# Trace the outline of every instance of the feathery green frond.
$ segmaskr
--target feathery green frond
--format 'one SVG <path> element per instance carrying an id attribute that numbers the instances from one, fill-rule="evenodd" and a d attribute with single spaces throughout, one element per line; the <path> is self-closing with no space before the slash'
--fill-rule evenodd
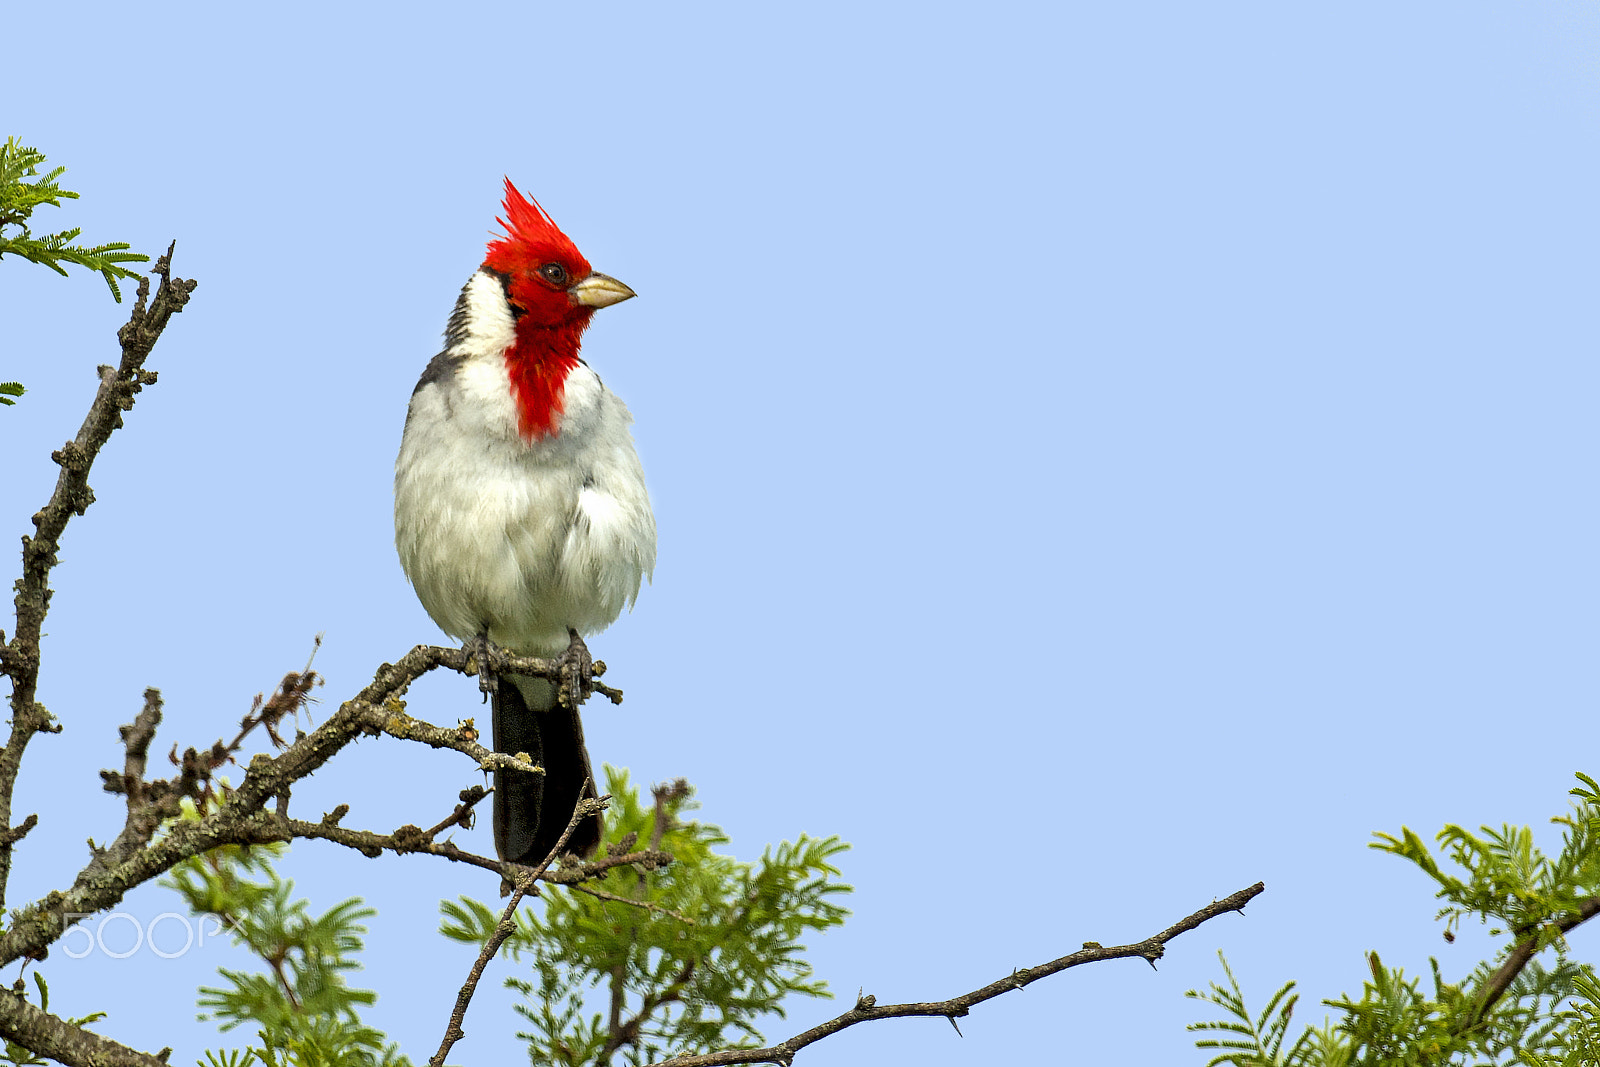
<path id="1" fill-rule="evenodd" d="M 59 166 L 40 176 L 37 172 L 46 157 L 38 149 L 21 145 L 15 137 L 9 137 L 0 148 L 0 259 L 8 253 L 43 265 L 66 277 L 68 272 L 63 264 L 80 266 L 101 274 L 118 303 L 122 300 L 118 279 L 140 277 L 123 264 L 148 262 L 149 256 L 128 251 L 128 242 L 112 242 L 86 247 L 73 243 L 81 233 L 81 227 L 36 237 L 27 225 L 35 208 L 45 205 L 60 207 L 62 198 L 77 199 L 78 193 L 60 188 L 56 181 L 66 170 Z M 7 234 L 8 227 L 18 232 Z"/>
<path id="2" fill-rule="evenodd" d="M 1333 1024 L 1305 1030 L 1288 1053 L 1281 1048 L 1294 1002 L 1292 981 L 1279 990 L 1258 1017 L 1251 1017 L 1238 983 L 1224 960 L 1228 986 L 1188 995 L 1223 1008 L 1224 1019 L 1194 1024 L 1191 1029 L 1228 1035 L 1197 1040 L 1199 1049 L 1222 1050 L 1206 1067 L 1352 1067 L 1356 1065 L 1437 1065 L 1441 1067 L 1571 1067 L 1600 1065 L 1600 985 L 1591 966 L 1568 960 L 1564 930 L 1591 913 L 1600 885 L 1600 784 L 1580 773 L 1573 812 L 1551 820 L 1563 828 L 1562 849 L 1554 857 L 1540 850 L 1530 828 L 1505 825 L 1471 832 L 1452 824 L 1437 833 L 1438 855 L 1411 829 L 1382 835 L 1370 846 L 1411 860 L 1436 884 L 1449 939 L 1464 918 L 1475 916 L 1504 942 L 1494 958 L 1480 963 L 1460 982 L 1446 981 L 1436 960 L 1431 961 L 1431 990 L 1368 952 L 1369 977 L 1359 998 L 1346 996 L 1322 1002 L 1339 1013 Z M 1532 954 L 1508 986 L 1498 971 L 1518 948 Z M 1546 966 L 1538 954 L 1554 950 L 1554 961 Z"/>
<path id="3" fill-rule="evenodd" d="M 1187 990 L 1186 997 L 1217 1004 L 1233 1018 L 1192 1024 L 1187 1028 L 1192 1031 L 1211 1031 L 1234 1035 L 1229 1037 L 1196 1039 L 1196 1047 L 1221 1050 L 1205 1067 L 1299 1067 L 1303 1065 L 1346 1062 L 1326 1058 L 1330 1048 L 1342 1048 L 1342 1044 L 1329 1032 L 1307 1029 L 1286 1054 L 1282 1048 L 1298 997 L 1292 980 L 1276 992 L 1259 1015 L 1253 1018 L 1246 1007 L 1242 990 L 1223 953 L 1219 951 L 1218 955 L 1228 981 L 1228 989 L 1212 983 L 1209 992 Z"/>

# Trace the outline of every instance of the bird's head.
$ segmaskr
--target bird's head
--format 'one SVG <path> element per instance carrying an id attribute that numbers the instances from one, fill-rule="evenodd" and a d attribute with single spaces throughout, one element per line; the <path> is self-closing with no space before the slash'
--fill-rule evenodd
<path id="1" fill-rule="evenodd" d="M 507 232 L 489 243 L 484 266 L 508 276 L 507 293 L 520 328 L 573 329 L 580 333 L 596 310 L 636 295 L 623 283 L 595 271 L 574 244 L 537 202 L 523 196 L 507 177 L 505 184 L 504 217 L 496 219 Z"/>
<path id="2" fill-rule="evenodd" d="M 515 323 L 516 340 L 504 353 L 512 394 L 517 404 L 519 432 L 529 442 L 558 433 L 564 405 L 564 383 L 577 363 L 581 336 L 596 309 L 626 300 L 636 294 L 623 283 L 592 270 L 589 263 L 537 202 L 524 197 L 506 178 L 505 217 L 498 219 L 506 234 L 490 242 L 484 266 L 502 275 Z"/>

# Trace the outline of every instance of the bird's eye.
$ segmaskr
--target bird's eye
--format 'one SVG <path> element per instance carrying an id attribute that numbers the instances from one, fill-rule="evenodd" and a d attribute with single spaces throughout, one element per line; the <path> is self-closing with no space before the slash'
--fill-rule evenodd
<path id="1" fill-rule="evenodd" d="M 568 277 L 566 269 L 559 263 L 552 262 L 543 265 L 539 270 L 542 277 L 553 284 L 560 286 L 566 284 Z"/>

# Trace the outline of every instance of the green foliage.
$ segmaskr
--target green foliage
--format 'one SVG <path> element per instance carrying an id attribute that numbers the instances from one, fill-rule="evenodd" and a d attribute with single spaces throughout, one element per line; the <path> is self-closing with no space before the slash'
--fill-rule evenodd
<path id="1" fill-rule="evenodd" d="M 802 935 L 841 924 L 847 912 L 832 899 L 849 890 L 830 861 L 848 847 L 834 838 L 779 844 L 752 864 L 717 853 L 728 840 L 715 826 L 678 821 L 693 805 L 686 783 L 657 791 L 655 806 L 646 806 L 624 773 L 607 768 L 612 801 L 605 838 L 616 856 L 647 845 L 673 853 L 675 862 L 661 871 L 643 872 L 632 866 L 613 869 L 600 891 L 647 905 L 602 900 L 579 890 L 545 886 L 543 912 L 523 911 L 503 951 L 513 959 L 532 956 L 534 978 L 506 980 L 528 999 L 516 1008 L 533 1030 L 522 1034 L 534 1063 L 604 1064 L 620 1053 L 628 1063 L 761 1041 L 754 1022 L 763 1014 L 782 1014 L 786 995 L 828 996 L 803 957 Z M 409 1067 L 407 1059 L 358 1017 L 376 995 L 344 984 L 363 945 L 361 922 L 373 913 L 354 898 L 315 918 L 273 869 L 286 846 L 222 847 L 176 866 L 166 879 L 196 916 L 215 916 L 263 965 L 256 971 L 220 969 L 223 987 L 201 989 L 200 1007 L 226 1032 L 249 1022 L 260 1040 L 247 1049 L 207 1051 L 201 1067 Z M 445 935 L 480 946 L 495 929 L 500 911 L 466 897 L 442 904 Z M 585 1005 L 584 995 L 605 997 L 615 1016 L 606 1020 Z M 198 817 L 191 804 L 183 817 Z"/>
<path id="2" fill-rule="evenodd" d="M 1446 826 L 1436 837 L 1451 860 L 1468 873 L 1465 879 L 1441 869 L 1421 839 L 1405 828 L 1400 839 L 1383 833 L 1372 847 L 1409 858 L 1440 885 L 1437 895 L 1449 902 L 1437 915 L 1448 920 L 1446 929 L 1453 933 L 1462 917 L 1476 913 L 1482 922 L 1497 920 L 1505 927 L 1491 929 L 1491 934 L 1540 930 L 1543 947 L 1559 935 L 1552 921 L 1576 913 L 1584 900 L 1600 892 L 1600 843 L 1594 821 L 1600 817 L 1600 785 L 1586 775 L 1577 775 L 1583 784 L 1570 792 L 1580 799 L 1573 814 L 1551 820 L 1564 828 L 1561 854 L 1549 859 L 1535 846 L 1531 829 L 1503 826 L 1498 832 L 1485 826 L 1477 836 L 1455 825 Z"/>
<path id="3" fill-rule="evenodd" d="M 279 879 L 272 862 L 287 850 L 283 845 L 227 846 L 190 859 L 174 868 L 163 882 L 178 891 L 195 916 L 215 916 L 226 925 L 234 939 L 262 961 L 264 971 L 218 969 L 227 985 L 200 989 L 201 1020 L 216 1020 L 224 1033 L 246 1023 L 255 1025 L 260 1044 L 239 1052 L 207 1052 L 204 1063 L 212 1067 L 245 1067 L 258 1062 L 268 1067 L 408 1067 L 409 1061 L 378 1031 L 361 1023 L 358 1011 L 376 1002 L 376 993 L 347 986 L 344 975 L 360 966 L 356 958 L 363 948 L 364 920 L 375 913 L 356 898 L 345 900 L 319 916 L 311 916 L 307 901 L 292 899 L 293 882 Z"/>
<path id="4" fill-rule="evenodd" d="M 1565 1028 L 1554 1033 L 1550 1048 L 1543 1052 L 1523 1051 L 1522 1060 L 1530 1067 L 1592 1067 L 1600 1062 L 1600 983 L 1592 973 L 1585 972 L 1575 977 L 1573 984 L 1576 998 L 1571 1009 L 1563 1018 Z"/>
<path id="5" fill-rule="evenodd" d="M 801 838 L 768 848 L 757 862 L 744 862 L 715 851 L 729 840 L 715 825 L 679 822 L 679 815 L 696 807 L 686 786 L 658 791 L 656 806 L 646 807 L 624 772 L 606 768 L 613 805 L 607 816 L 606 843 L 613 854 L 625 853 L 660 832 L 660 846 L 677 860 L 662 871 L 616 868 L 603 883 L 604 892 L 657 906 L 655 911 L 570 890 L 547 890 L 543 912 L 522 911 L 506 950 L 515 958 L 532 957 L 533 977 L 507 980 L 526 1000 L 516 1008 L 532 1029 L 518 1035 L 528 1041 L 532 1063 L 606 1065 L 619 1053 L 628 1064 L 762 1043 L 755 1024 L 764 1013 L 782 1015 L 786 995 L 829 996 L 802 956 L 801 936 L 841 924 L 848 912 L 832 900 L 851 888 L 834 880 L 840 873 L 831 861 L 849 847 L 836 838 Z M 497 924 L 498 911 L 466 897 L 443 904 L 442 932 L 455 940 L 481 944 Z"/>
<path id="6" fill-rule="evenodd" d="M 10 254 L 44 265 L 64 276 L 68 273 L 62 264 L 76 265 L 101 273 L 117 302 L 122 301 L 117 279 L 140 277 L 137 273 L 126 268 L 122 264 L 148 261 L 148 256 L 127 251 L 130 245 L 120 241 L 84 248 L 72 243 L 81 233 L 80 227 L 34 238 L 27 224 L 35 208 L 46 204 L 60 208 L 61 198 L 78 199 L 78 193 L 62 189 L 55 183 L 66 169 L 59 166 L 40 176 L 37 168 L 46 161 L 44 154 L 9 137 L 0 149 L 0 257 Z M 8 228 L 19 232 L 7 234 Z"/>
<path id="7" fill-rule="evenodd" d="M 1287 983 L 1275 993 L 1258 1017 L 1252 1018 L 1246 1006 L 1242 990 L 1221 951 L 1218 955 L 1229 983 L 1227 990 L 1213 982 L 1208 993 L 1190 991 L 1185 995 L 1221 1006 L 1232 1018 L 1191 1024 L 1190 1031 L 1214 1031 L 1232 1036 L 1197 1039 L 1198 1048 L 1225 1050 L 1209 1061 L 1207 1067 L 1228 1064 L 1237 1067 L 1304 1067 L 1313 1063 L 1325 1067 L 1346 1067 L 1349 1061 L 1349 1050 L 1330 1027 L 1307 1028 L 1285 1054 L 1283 1044 L 1298 997 L 1293 980 Z"/>
<path id="8" fill-rule="evenodd" d="M 16 382 L 0 382 L 0 406 L 7 406 L 12 405 L 16 402 L 11 398 L 23 395 L 25 391 L 22 385 Z"/>
<path id="9" fill-rule="evenodd" d="M 1600 785 L 1581 773 L 1573 813 L 1551 820 L 1563 828 L 1562 849 L 1552 858 L 1537 848 L 1530 829 L 1507 826 L 1472 833 L 1452 824 L 1436 835 L 1442 856 L 1437 858 L 1419 836 L 1404 827 L 1399 837 L 1381 833 L 1373 847 L 1409 859 L 1437 883 L 1446 938 L 1453 940 L 1462 918 L 1476 915 L 1494 937 L 1506 939 L 1494 959 L 1480 963 L 1461 983 L 1446 982 L 1436 960 L 1431 962 L 1431 988 L 1383 964 L 1375 951 L 1367 955 L 1370 976 L 1359 999 L 1345 996 L 1322 1002 L 1339 1013 L 1338 1021 L 1305 1029 L 1286 1050 L 1284 1045 L 1297 998 L 1292 981 L 1278 991 L 1259 1015 L 1252 1017 L 1234 975 L 1223 960 L 1228 987 L 1212 983 L 1208 992 L 1189 991 L 1188 996 L 1222 1007 L 1225 1019 L 1193 1024 L 1191 1030 L 1225 1035 L 1196 1039 L 1198 1048 L 1218 1051 L 1207 1067 L 1372 1067 L 1396 1065 L 1572 1067 L 1600 1064 L 1600 983 L 1589 965 L 1567 960 L 1565 933 L 1600 908 Z M 1498 971 L 1520 949 L 1533 954 L 1502 993 L 1497 982 Z M 1535 956 L 1552 950 L 1555 962 L 1547 967 Z"/>

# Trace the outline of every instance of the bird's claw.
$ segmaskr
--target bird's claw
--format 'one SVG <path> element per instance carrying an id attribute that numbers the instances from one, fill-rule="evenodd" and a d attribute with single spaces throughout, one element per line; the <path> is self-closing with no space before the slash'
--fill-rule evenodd
<path id="1" fill-rule="evenodd" d="M 560 674 L 561 678 L 558 689 L 558 700 L 563 706 L 576 709 L 594 692 L 595 664 L 584 641 L 575 630 L 569 629 L 570 641 L 568 647 L 561 657 Z"/>
<path id="2" fill-rule="evenodd" d="M 476 664 L 480 690 L 485 701 L 498 689 L 500 673 L 504 671 L 510 657 L 508 651 L 492 642 L 485 632 L 463 642 L 463 651 L 467 653 L 469 659 L 476 659 Z"/>

